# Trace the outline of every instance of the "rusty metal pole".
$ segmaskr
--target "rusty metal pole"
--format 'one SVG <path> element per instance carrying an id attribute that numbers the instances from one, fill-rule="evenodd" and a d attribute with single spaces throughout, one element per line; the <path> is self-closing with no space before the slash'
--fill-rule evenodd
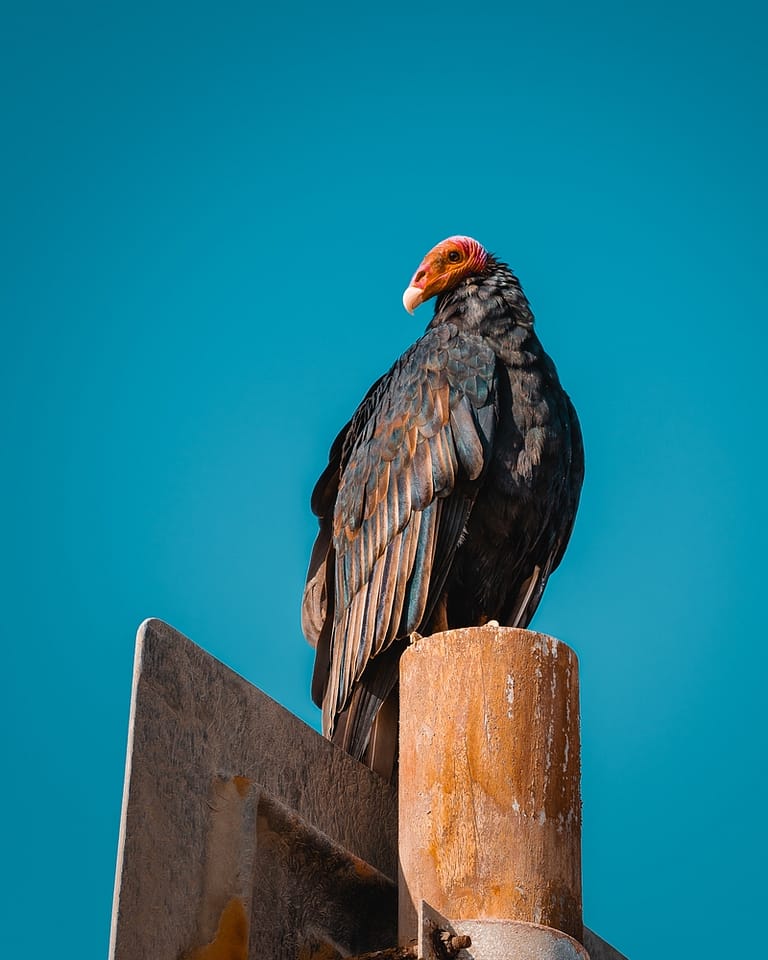
<path id="1" fill-rule="evenodd" d="M 493 625 L 454 630 L 418 640 L 403 654 L 400 671 L 399 820 L 399 943 L 404 945 L 415 940 L 422 900 L 462 931 L 462 919 L 478 932 L 477 921 L 514 921 L 513 942 L 518 943 L 521 924 L 535 925 L 555 937 L 573 941 L 570 956 L 588 956 L 576 941 L 582 941 L 580 749 L 577 657 L 565 644 L 537 632 Z M 546 948 L 514 956 L 566 956 L 561 947 Z M 537 927 L 528 926 L 524 932 L 537 938 Z"/>

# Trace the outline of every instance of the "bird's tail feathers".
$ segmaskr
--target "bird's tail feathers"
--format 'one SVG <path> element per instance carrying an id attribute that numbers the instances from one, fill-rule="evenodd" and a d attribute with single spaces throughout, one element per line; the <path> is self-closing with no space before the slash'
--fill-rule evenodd
<path id="1" fill-rule="evenodd" d="M 372 660 L 353 692 L 348 705 L 338 719 L 332 740 L 359 760 L 363 761 L 371 739 L 371 734 L 377 715 L 396 687 L 399 675 L 399 660 L 406 643 L 394 643 L 381 654 Z M 396 737 L 396 710 L 395 710 L 394 733 Z M 378 731 L 380 741 L 383 731 Z M 388 741 L 391 736 L 387 734 Z"/>
<path id="2" fill-rule="evenodd" d="M 526 628 L 532 619 L 543 593 L 547 578 L 547 573 L 542 571 L 540 566 L 536 564 L 530 576 L 524 583 L 518 595 L 511 618 L 507 621 L 510 626 Z"/>

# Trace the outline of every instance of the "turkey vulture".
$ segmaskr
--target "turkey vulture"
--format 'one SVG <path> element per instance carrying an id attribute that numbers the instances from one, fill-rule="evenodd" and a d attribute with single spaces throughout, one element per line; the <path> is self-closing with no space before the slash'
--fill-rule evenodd
<path id="1" fill-rule="evenodd" d="M 386 773 L 391 760 L 372 760 L 371 732 L 379 709 L 395 700 L 399 658 L 413 631 L 424 635 L 451 628 L 480 625 L 492 619 L 509 626 L 527 627 L 540 601 L 549 576 L 561 561 L 573 527 L 583 478 L 583 445 L 576 413 L 534 331 L 531 308 L 513 271 L 471 238 L 456 235 L 439 243 L 425 256 L 402 299 L 409 314 L 424 301 L 437 295 L 434 315 L 426 331 L 371 388 L 330 447 L 329 462 L 313 490 L 311 505 L 320 529 L 312 552 L 302 606 L 302 630 L 317 650 L 311 695 L 323 712 L 323 732 L 349 752 Z"/>

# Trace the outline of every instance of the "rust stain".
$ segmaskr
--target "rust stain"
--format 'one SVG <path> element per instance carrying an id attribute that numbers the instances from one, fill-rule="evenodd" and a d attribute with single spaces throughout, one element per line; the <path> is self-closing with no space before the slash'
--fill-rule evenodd
<path id="1" fill-rule="evenodd" d="M 233 781 L 234 785 L 240 797 L 245 798 L 250 788 L 252 782 L 251 779 L 243 776 L 234 776 Z"/>
<path id="2" fill-rule="evenodd" d="M 240 898 L 231 898 L 222 912 L 215 938 L 208 944 L 197 948 L 186 954 L 184 960 L 248 960 L 248 924 L 244 904 Z"/>
<path id="3" fill-rule="evenodd" d="M 341 960 L 341 954 L 328 944 L 318 941 L 307 941 L 302 945 L 299 951 L 297 960 Z"/>

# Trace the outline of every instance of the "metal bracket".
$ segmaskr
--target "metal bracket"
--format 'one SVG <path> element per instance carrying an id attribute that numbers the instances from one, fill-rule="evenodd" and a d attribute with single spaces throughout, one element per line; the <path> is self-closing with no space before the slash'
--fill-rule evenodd
<path id="1" fill-rule="evenodd" d="M 560 931 L 538 924 L 503 919 L 467 920 L 448 920 L 423 901 L 420 905 L 418 923 L 418 960 L 512 960 L 591 960 L 582 944 Z"/>

